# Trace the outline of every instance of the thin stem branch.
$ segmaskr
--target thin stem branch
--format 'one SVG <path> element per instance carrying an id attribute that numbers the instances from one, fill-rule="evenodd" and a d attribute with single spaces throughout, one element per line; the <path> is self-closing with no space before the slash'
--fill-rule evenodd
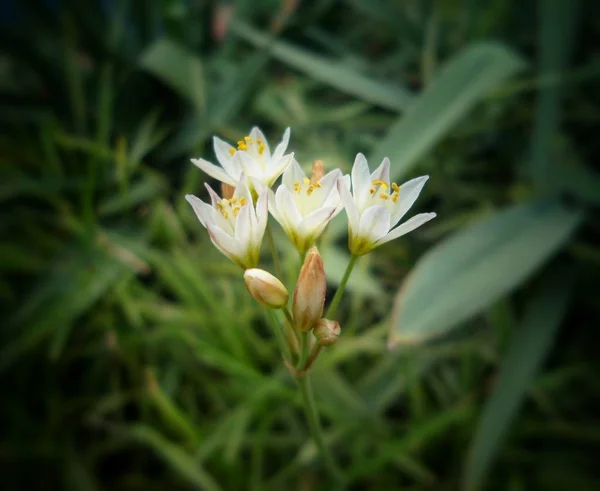
<path id="1" fill-rule="evenodd" d="M 323 459 L 325 466 L 333 477 L 337 480 L 343 480 L 343 475 L 337 466 L 328 448 L 325 443 L 321 426 L 320 419 L 315 404 L 310 381 L 308 374 L 307 375 L 297 378 L 302 396 L 306 416 L 311 433 Z"/>
<path id="2" fill-rule="evenodd" d="M 352 255 L 349 261 L 339 286 L 326 313 L 325 318 L 330 319 L 333 317 L 338 307 L 350 276 L 358 258 L 358 256 Z"/>

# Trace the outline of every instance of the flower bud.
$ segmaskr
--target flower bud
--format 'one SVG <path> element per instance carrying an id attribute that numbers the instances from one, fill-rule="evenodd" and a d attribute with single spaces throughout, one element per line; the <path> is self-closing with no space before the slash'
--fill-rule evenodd
<path id="1" fill-rule="evenodd" d="M 326 280 L 322 258 L 317 248 L 313 246 L 307 253 L 298 279 L 294 293 L 292 306 L 295 328 L 305 332 L 309 331 L 320 318 L 322 317 L 326 293 Z"/>
<path id="2" fill-rule="evenodd" d="M 340 324 L 336 321 L 323 318 L 318 321 L 313 330 L 313 334 L 317 339 L 319 344 L 323 346 L 328 346 L 334 344 L 339 336 L 341 331 Z"/>
<path id="3" fill-rule="evenodd" d="M 277 309 L 282 308 L 287 305 L 289 294 L 287 290 L 280 280 L 266 271 L 256 268 L 245 270 L 244 277 L 245 283 L 248 290 L 254 299 L 262 305 L 270 308 Z"/>
<path id="4" fill-rule="evenodd" d="M 313 163 L 311 171 L 311 176 L 310 180 L 313 184 L 319 181 L 325 175 L 324 166 L 324 162 L 321 160 L 315 160 Z"/>
<path id="5" fill-rule="evenodd" d="M 223 199 L 230 199 L 234 196 L 235 188 L 235 187 L 229 184 L 225 183 L 221 183 L 221 194 Z"/>

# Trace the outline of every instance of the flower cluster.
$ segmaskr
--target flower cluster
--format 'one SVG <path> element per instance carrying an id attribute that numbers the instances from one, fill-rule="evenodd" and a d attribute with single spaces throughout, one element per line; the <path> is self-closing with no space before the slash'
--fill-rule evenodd
<path id="1" fill-rule="evenodd" d="M 349 248 L 352 258 L 342 283 L 328 310 L 329 317 L 333 314 L 356 258 L 383 244 L 410 232 L 435 217 L 435 213 L 421 213 L 399 224 L 418 197 L 428 177 L 422 176 L 400 185 L 390 181 L 390 161 L 386 158 L 372 173 L 363 154 L 357 154 L 350 176 L 337 169 L 325 173 L 323 162 L 315 161 L 309 177 L 291 153 L 286 153 L 290 137 L 289 127 L 284 133 L 282 140 L 272 152 L 264 134 L 256 127 L 234 147 L 215 136 L 213 141 L 215 154 L 220 167 L 203 159 L 192 159 L 193 163 L 222 184 L 222 198 L 207 184 L 210 204 L 192 195 L 186 196 L 213 243 L 222 253 L 245 270 L 244 277 L 248 291 L 263 306 L 284 311 L 291 334 L 288 338 L 289 351 L 293 351 L 298 359 L 295 374 L 303 374 L 315 359 L 321 347 L 333 344 L 341 332 L 337 321 L 323 318 L 326 289 L 326 281 L 322 258 L 314 245 L 334 217 L 344 209 L 348 219 Z M 294 291 L 291 312 L 287 308 L 289 292 L 278 278 L 257 267 L 269 214 L 276 220 L 304 260 Z M 310 355 L 301 356 L 308 351 L 299 346 L 310 331 L 314 335 L 316 348 Z M 281 175 L 281 182 L 275 190 L 271 189 Z"/>
<path id="2" fill-rule="evenodd" d="M 435 213 L 421 213 L 398 225 L 418 197 L 428 177 L 424 176 L 413 179 L 401 185 L 390 182 L 390 162 L 386 157 L 378 168 L 371 173 L 366 159 L 360 152 L 356 157 L 350 176 L 343 175 L 339 168 L 324 174 L 322 162 L 317 161 L 309 178 L 291 153 L 286 154 L 290 137 L 290 128 L 285 131 L 282 140 L 271 154 L 269 145 L 261 130 L 256 127 L 234 147 L 214 136 L 214 151 L 220 167 L 203 159 L 192 159 L 192 162 L 212 177 L 235 188 L 233 197 L 222 199 L 207 185 L 211 200 L 210 205 L 191 195 L 186 196 L 216 247 L 229 258 L 245 269 L 256 268 L 267 221 L 267 210 L 279 224 L 300 253 L 305 254 L 321 235 L 330 221 L 344 209 L 348 217 L 349 249 L 354 256 L 362 256 L 378 246 L 410 232 L 436 216 Z M 281 182 L 274 192 L 270 189 L 281 175 Z"/>

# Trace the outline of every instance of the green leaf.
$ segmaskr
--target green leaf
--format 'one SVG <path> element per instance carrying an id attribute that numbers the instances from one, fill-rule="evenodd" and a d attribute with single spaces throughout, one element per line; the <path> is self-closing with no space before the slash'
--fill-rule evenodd
<path id="1" fill-rule="evenodd" d="M 391 323 L 390 344 L 418 343 L 448 331 L 479 312 L 516 287 L 528 277 L 567 241 L 583 217 L 580 212 L 565 209 L 557 200 L 546 200 L 511 207 L 488 218 L 463 231 L 459 232 L 436 247 L 423 257 L 406 280 L 397 295 Z"/>
<path id="2" fill-rule="evenodd" d="M 448 63 L 435 80 L 415 99 L 406 112 L 389 130 L 370 156 L 373 165 L 378 164 L 385 156 L 389 157 L 392 163 L 392 178 L 396 180 L 408 172 L 418 159 L 422 157 L 479 101 L 488 93 L 508 78 L 524 68 L 524 61 L 515 53 L 500 45 L 491 43 L 480 43 L 469 46 Z"/>
<path id="3" fill-rule="evenodd" d="M 137 424 L 129 426 L 124 433 L 136 441 L 153 449 L 156 454 L 160 457 L 183 479 L 193 485 L 196 489 L 210 491 L 218 491 L 220 488 L 214 479 L 188 454 L 178 446 L 165 439 L 162 435 L 150 427 L 140 424 Z"/>
<path id="4" fill-rule="evenodd" d="M 539 367 L 547 354 L 566 310 L 571 283 L 571 275 L 565 274 L 562 268 L 552 272 L 552 276 L 542 286 L 532 301 L 500 367 L 498 377 L 493 391 L 485 405 L 474 437 L 471 443 L 465 469 L 463 487 L 464 491 L 474 491 L 481 488 L 485 476 L 489 474 L 489 469 L 512 422 L 524 400 L 528 389 L 533 382 Z"/>
<path id="5" fill-rule="evenodd" d="M 569 58 L 577 21 L 578 2 L 564 2 L 560 0 L 542 0 L 539 4 L 539 13 L 541 28 L 538 35 L 538 43 L 540 47 L 540 76 L 546 76 L 557 72 L 562 76 Z M 552 179 L 554 170 L 558 163 L 554 145 L 559 130 L 561 113 L 560 106 L 560 99 L 561 83 L 541 88 L 538 103 L 536 108 L 535 121 L 531 143 L 531 166 L 533 177 L 539 187 L 547 187 Z"/>
<path id="6" fill-rule="evenodd" d="M 158 78 L 181 96 L 191 102 L 199 113 L 203 112 L 205 97 L 202 64 L 201 60 L 188 50 L 176 43 L 167 39 L 158 39 L 142 53 L 140 60 L 141 67 Z"/>
<path id="7" fill-rule="evenodd" d="M 301 49 L 284 42 L 274 39 L 254 29 L 244 22 L 238 21 L 232 24 L 233 32 L 255 46 L 262 48 L 268 47 L 270 54 L 284 63 L 303 72 L 310 77 L 327 84 L 341 91 L 355 96 L 367 102 L 395 111 L 403 111 L 409 106 L 413 97 L 411 93 L 401 87 L 377 80 L 362 74 L 341 62 L 333 59 L 329 59 Z"/>

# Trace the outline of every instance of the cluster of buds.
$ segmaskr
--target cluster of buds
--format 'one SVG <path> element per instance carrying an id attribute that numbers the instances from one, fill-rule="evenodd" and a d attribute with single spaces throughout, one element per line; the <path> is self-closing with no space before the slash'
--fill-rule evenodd
<path id="1" fill-rule="evenodd" d="M 390 162 L 386 157 L 372 173 L 363 154 L 357 154 L 350 175 L 344 175 L 339 168 L 326 173 L 322 161 L 314 161 L 311 174 L 307 175 L 291 153 L 286 153 L 290 138 L 289 128 L 284 132 L 282 140 L 272 149 L 262 131 L 255 127 L 234 146 L 216 137 L 212 141 L 219 166 L 202 159 L 192 159 L 193 163 L 209 175 L 221 182 L 221 197 L 207 184 L 210 204 L 192 195 L 186 196 L 201 223 L 207 230 L 212 243 L 228 258 L 243 268 L 246 287 L 254 299 L 266 308 L 283 310 L 296 343 L 312 335 L 315 347 L 304 368 L 309 367 L 321 348 L 335 343 L 340 334 L 340 323 L 323 317 L 326 292 L 326 282 L 323 261 L 315 245 L 331 220 L 344 209 L 348 219 L 348 247 L 352 257 L 342 284 L 333 301 L 329 312 L 335 309 L 356 258 L 387 242 L 410 232 L 434 217 L 436 213 L 421 213 L 400 224 L 401 220 L 415 202 L 428 178 L 424 176 L 413 179 L 401 185 L 390 181 Z M 289 294 L 284 284 L 269 272 L 258 268 L 262 243 L 270 216 L 278 223 L 304 260 L 293 294 L 291 313 L 288 308 Z M 280 183 L 275 190 L 270 189 L 280 177 Z"/>

